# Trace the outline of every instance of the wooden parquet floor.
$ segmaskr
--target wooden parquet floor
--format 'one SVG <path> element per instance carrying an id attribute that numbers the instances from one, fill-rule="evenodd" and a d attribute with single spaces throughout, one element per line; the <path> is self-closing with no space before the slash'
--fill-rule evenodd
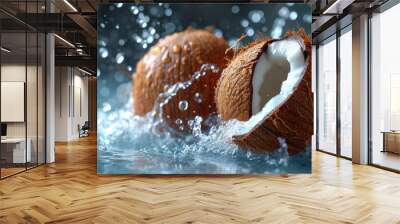
<path id="1" fill-rule="evenodd" d="M 96 137 L 89 137 L 80 141 L 57 145 L 56 163 L 40 167 L 7 179 L 0 181 L 0 223 L 154 223 L 320 223 L 369 223 L 373 224 L 400 223 L 400 175 L 368 166 L 352 165 L 350 161 L 336 158 L 316 151 L 313 155 L 313 175 L 265 176 L 145 176 L 123 175 L 116 176 L 96 174 Z"/>

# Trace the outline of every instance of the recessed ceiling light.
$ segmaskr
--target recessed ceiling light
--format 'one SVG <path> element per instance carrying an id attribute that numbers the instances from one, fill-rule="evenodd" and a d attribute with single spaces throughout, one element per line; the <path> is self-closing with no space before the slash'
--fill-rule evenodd
<path id="1" fill-rule="evenodd" d="M 78 10 L 67 0 L 63 0 L 65 4 L 69 6 L 74 12 L 78 12 Z"/>
<path id="2" fill-rule="evenodd" d="M 4 47 L 1 47 L 1 49 L 0 47 L 1 51 L 3 51 L 7 53 L 10 53 L 12 51 Z"/>
<path id="3" fill-rule="evenodd" d="M 53 35 L 63 42 L 73 48 L 75 48 L 75 44 L 74 46 L 73 44 L 62 37 L 56 34 Z"/>

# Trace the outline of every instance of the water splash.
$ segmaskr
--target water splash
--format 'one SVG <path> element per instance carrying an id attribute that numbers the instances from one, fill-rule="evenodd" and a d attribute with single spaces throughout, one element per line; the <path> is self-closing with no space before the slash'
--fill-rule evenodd
<path id="1" fill-rule="evenodd" d="M 154 173 L 158 174 L 187 173 L 222 173 L 226 174 L 249 173 L 263 173 L 310 172 L 310 148 L 303 153 L 293 156 L 288 155 L 285 140 L 280 138 L 281 148 L 277 149 L 275 153 L 267 154 L 257 154 L 240 148 L 231 142 L 232 138 L 238 131 L 243 123 L 235 120 L 225 122 L 220 119 L 218 115 L 211 115 L 207 117 L 196 116 L 191 120 L 187 121 L 190 133 L 177 137 L 175 130 L 169 128 L 164 119 L 162 112 L 163 107 L 176 96 L 179 91 L 190 87 L 195 80 L 207 75 L 215 75 L 219 70 L 218 66 L 206 64 L 187 81 L 174 84 L 165 88 L 165 92 L 161 93 L 157 99 L 153 110 L 143 117 L 136 116 L 132 107 L 134 99 L 130 99 L 123 108 L 113 111 L 107 104 L 99 112 L 99 146 L 98 173 Z M 184 121 L 178 118 L 175 123 L 183 128 Z M 206 131 L 202 130 L 203 125 L 209 127 Z"/>

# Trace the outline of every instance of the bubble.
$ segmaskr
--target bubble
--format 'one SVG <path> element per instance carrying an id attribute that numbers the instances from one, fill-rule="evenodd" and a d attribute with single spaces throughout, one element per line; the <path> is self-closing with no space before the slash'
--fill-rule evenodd
<path id="1" fill-rule="evenodd" d="M 289 16 L 290 20 L 296 20 L 298 16 L 297 12 L 293 11 L 291 12 L 290 12 Z"/>
<path id="2" fill-rule="evenodd" d="M 164 11 L 165 16 L 171 16 L 172 14 L 172 10 L 168 8 Z"/>
<path id="3" fill-rule="evenodd" d="M 277 39 L 275 38 L 280 38 L 282 34 L 282 28 L 278 26 L 274 28 L 271 33 L 272 38 Z"/>
<path id="4" fill-rule="evenodd" d="M 124 39 L 120 39 L 118 42 L 119 45 L 121 46 L 125 45 L 125 40 Z"/>
<path id="5" fill-rule="evenodd" d="M 282 7 L 278 12 L 279 16 L 283 17 L 284 18 L 288 18 L 289 14 L 289 9 L 286 7 Z"/>
<path id="6" fill-rule="evenodd" d="M 123 5 L 123 3 L 116 3 L 116 7 L 119 8 L 121 8 Z"/>
<path id="7" fill-rule="evenodd" d="M 187 110 L 189 105 L 187 101 L 185 100 L 183 100 L 179 102 L 178 107 L 180 110 L 185 111 Z"/>
<path id="8" fill-rule="evenodd" d="M 110 104 L 108 103 L 103 103 L 103 109 L 102 107 L 103 111 L 103 112 L 107 112 L 111 111 L 112 108 Z"/>
<path id="9" fill-rule="evenodd" d="M 125 58 L 123 54 L 122 53 L 118 53 L 115 58 L 117 63 L 117 64 L 121 64 L 124 60 Z"/>
<path id="10" fill-rule="evenodd" d="M 202 103 L 203 99 L 202 95 L 198 92 L 197 91 L 194 95 L 194 99 L 197 103 L 201 104 L 199 103 Z"/>
<path id="11" fill-rule="evenodd" d="M 214 33 L 215 36 L 220 38 L 223 37 L 223 33 L 220 29 L 216 29 L 215 28 Z"/>
<path id="12" fill-rule="evenodd" d="M 309 23 L 313 22 L 312 21 L 312 16 L 309 14 L 307 14 L 303 16 L 303 21 Z"/>
<path id="13" fill-rule="evenodd" d="M 139 9 L 135 6 L 131 6 L 130 11 L 135 15 L 137 15 L 139 13 Z"/>
<path id="14" fill-rule="evenodd" d="M 264 32 L 267 32 L 268 30 L 269 29 L 265 26 L 263 26 L 261 30 Z"/>
<path id="15" fill-rule="evenodd" d="M 149 44 L 145 43 L 142 45 L 143 49 L 145 49 L 149 46 L 147 45 Z"/>
<path id="16" fill-rule="evenodd" d="M 132 66 L 127 66 L 127 70 L 131 72 L 133 70 Z"/>
<path id="17" fill-rule="evenodd" d="M 171 33 L 175 31 L 176 27 L 174 23 L 170 22 L 168 23 L 166 23 L 165 26 L 165 30 L 167 33 Z"/>
<path id="18" fill-rule="evenodd" d="M 278 18 L 274 20 L 274 25 L 276 26 L 280 26 L 281 27 L 285 26 L 286 23 L 285 20 L 286 19 Z"/>
<path id="19" fill-rule="evenodd" d="M 254 35 L 255 33 L 254 29 L 250 27 L 246 29 L 246 35 L 250 36 L 250 37 Z"/>
<path id="20" fill-rule="evenodd" d="M 100 53 L 101 58 L 107 58 L 108 56 L 108 50 L 105 48 L 101 47 L 99 50 L 99 55 Z"/>
<path id="21" fill-rule="evenodd" d="M 254 11 L 250 11 L 249 14 L 249 19 L 254 23 L 259 23 L 264 16 L 264 12 L 260 10 L 252 10 Z"/>
<path id="22" fill-rule="evenodd" d="M 100 23 L 100 27 L 103 28 L 107 27 L 106 26 L 104 23 Z"/>
<path id="23" fill-rule="evenodd" d="M 149 43 L 152 43 L 154 41 L 154 37 L 153 36 L 150 36 L 146 39 L 147 43 L 151 44 Z"/>
<path id="24" fill-rule="evenodd" d="M 179 125 L 183 124 L 183 121 L 182 120 L 178 118 L 178 119 L 175 120 L 175 122 L 178 126 Z"/>
<path id="25" fill-rule="evenodd" d="M 159 17 L 160 15 L 160 11 L 158 7 L 151 7 L 150 9 L 150 13 L 151 15 Z"/>
<path id="26" fill-rule="evenodd" d="M 115 27 L 117 30 L 121 27 L 117 24 Z"/>
<path id="27" fill-rule="evenodd" d="M 235 5 L 233 7 L 232 5 L 231 11 L 234 15 L 235 14 L 239 13 L 240 9 L 239 6 Z"/>
<path id="28" fill-rule="evenodd" d="M 104 40 L 100 40 L 99 43 L 99 45 L 105 47 L 106 46 L 106 42 Z"/>
<path id="29" fill-rule="evenodd" d="M 152 36 L 153 35 L 156 33 L 156 29 L 153 27 L 149 27 L 149 32 Z"/>
<path id="30" fill-rule="evenodd" d="M 147 23 L 142 23 L 141 26 L 142 28 L 146 28 L 147 27 Z"/>
<path id="31" fill-rule="evenodd" d="M 247 27 L 249 25 L 249 21 L 245 19 L 244 18 L 241 22 L 242 27 Z"/>

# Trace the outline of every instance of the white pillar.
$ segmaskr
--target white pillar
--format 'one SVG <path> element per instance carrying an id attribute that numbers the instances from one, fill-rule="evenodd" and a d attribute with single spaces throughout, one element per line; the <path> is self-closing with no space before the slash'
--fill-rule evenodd
<path id="1" fill-rule="evenodd" d="M 50 163 L 55 162 L 55 146 L 54 142 L 55 126 L 55 45 L 54 34 L 50 33 L 46 35 L 46 163 Z M 54 12 L 54 6 L 50 1 L 46 1 L 47 12 Z"/>
<path id="2" fill-rule="evenodd" d="M 352 67 L 353 71 L 352 88 L 352 93 L 353 97 L 352 102 L 352 159 L 354 163 L 363 164 L 368 164 L 368 15 L 362 15 L 359 17 L 354 19 L 352 25 Z"/>

